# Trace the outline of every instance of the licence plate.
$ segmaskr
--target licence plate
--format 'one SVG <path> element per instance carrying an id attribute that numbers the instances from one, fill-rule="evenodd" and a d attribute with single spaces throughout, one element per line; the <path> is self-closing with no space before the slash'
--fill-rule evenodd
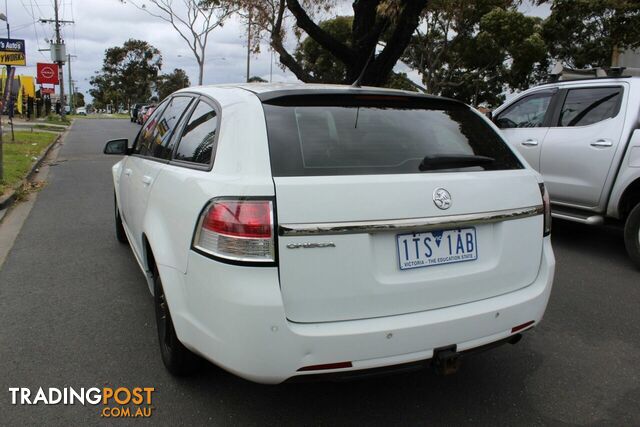
<path id="1" fill-rule="evenodd" d="M 397 244 L 399 259 L 399 266 L 401 270 L 469 261 L 477 260 L 477 244 L 475 227 L 458 229 L 433 231 L 420 233 L 402 234 L 397 235 Z"/>

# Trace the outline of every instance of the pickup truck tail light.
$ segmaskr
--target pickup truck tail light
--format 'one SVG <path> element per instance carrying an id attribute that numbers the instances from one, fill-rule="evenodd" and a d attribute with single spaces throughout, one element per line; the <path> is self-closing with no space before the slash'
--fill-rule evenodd
<path id="1" fill-rule="evenodd" d="M 275 258 L 275 241 L 274 237 L 273 204 L 271 200 L 221 198 L 210 201 L 202 212 L 194 235 L 193 246 L 197 250 L 216 257 L 239 262 L 273 262 Z"/>
<path id="2" fill-rule="evenodd" d="M 551 232 L 551 224 L 552 220 L 551 215 L 551 208 L 549 195 L 544 184 L 540 183 L 539 185 L 542 197 L 544 212 L 544 217 L 543 236 L 548 236 Z"/>

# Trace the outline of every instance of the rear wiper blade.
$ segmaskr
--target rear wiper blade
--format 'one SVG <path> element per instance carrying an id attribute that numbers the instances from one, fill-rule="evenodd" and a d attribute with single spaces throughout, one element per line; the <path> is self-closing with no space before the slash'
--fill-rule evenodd
<path id="1" fill-rule="evenodd" d="M 483 166 L 491 164 L 496 161 L 494 158 L 480 155 L 435 155 L 433 156 L 425 156 L 419 166 L 420 171 L 461 168 L 466 167 Z"/>

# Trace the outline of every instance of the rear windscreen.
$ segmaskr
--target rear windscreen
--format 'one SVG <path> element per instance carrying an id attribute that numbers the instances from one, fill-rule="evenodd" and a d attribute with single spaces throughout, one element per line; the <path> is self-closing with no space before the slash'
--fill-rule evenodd
<path id="1" fill-rule="evenodd" d="M 522 165 L 495 131 L 465 105 L 450 101 L 414 98 L 379 96 L 321 96 L 277 98 L 264 103 L 273 176 L 304 176 L 420 173 L 420 164 L 426 156 L 485 156 L 494 159 L 490 164 L 435 171 L 433 172 L 520 169 Z"/>

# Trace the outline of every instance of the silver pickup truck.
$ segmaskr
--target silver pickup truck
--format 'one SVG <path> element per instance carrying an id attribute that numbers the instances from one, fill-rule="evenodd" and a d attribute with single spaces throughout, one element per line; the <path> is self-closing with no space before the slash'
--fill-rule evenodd
<path id="1" fill-rule="evenodd" d="M 596 70 L 593 77 L 575 75 L 566 81 L 561 75 L 558 81 L 531 88 L 496 109 L 491 117 L 511 144 L 519 150 L 530 164 L 542 174 L 551 197 L 553 217 L 595 225 L 611 220 L 623 223 L 625 244 L 631 260 L 640 268 L 640 76 L 636 70 L 616 69 L 616 78 Z"/>

